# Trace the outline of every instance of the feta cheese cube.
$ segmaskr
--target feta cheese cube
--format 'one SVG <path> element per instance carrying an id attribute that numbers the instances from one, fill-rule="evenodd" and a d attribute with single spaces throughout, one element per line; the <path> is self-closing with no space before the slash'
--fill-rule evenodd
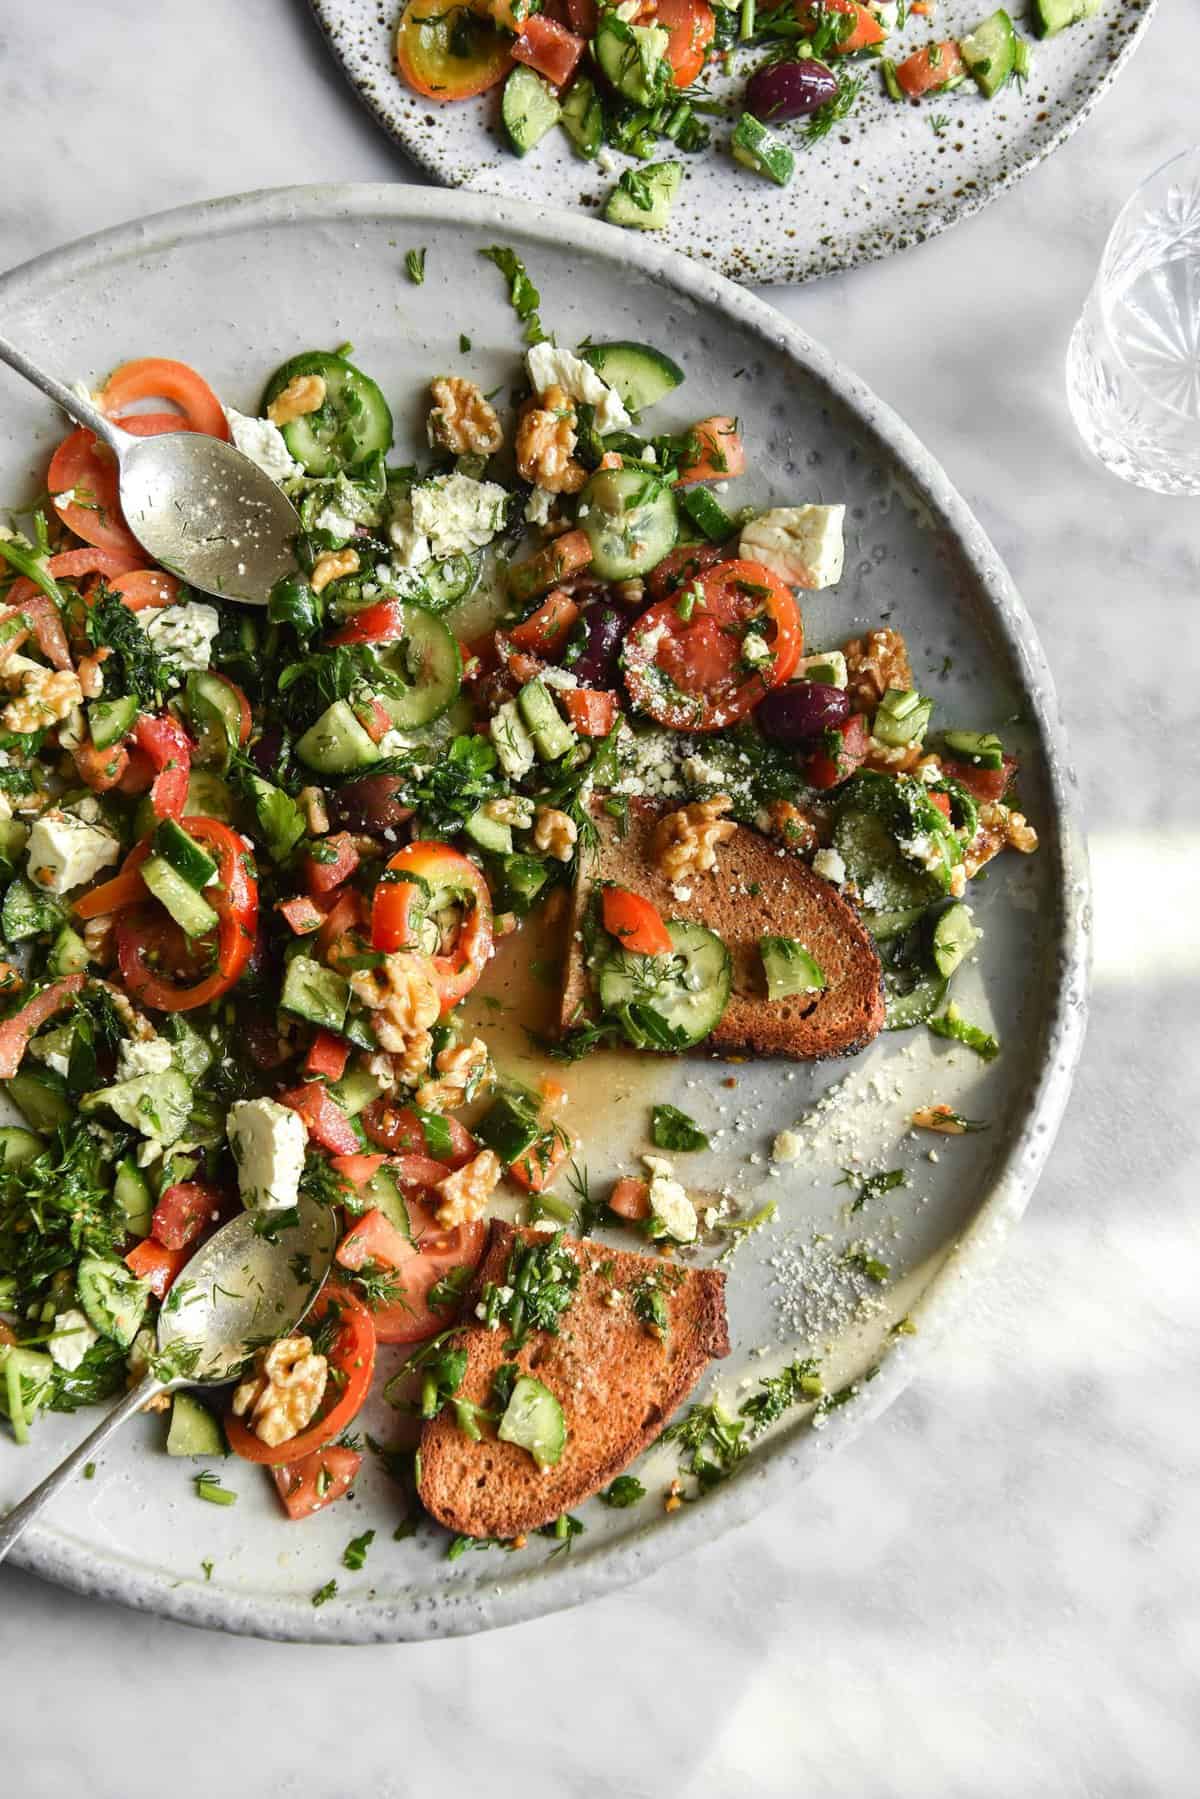
<path id="1" fill-rule="evenodd" d="M 628 429 L 632 422 L 628 412 L 617 394 L 586 361 L 565 349 L 543 342 L 531 347 L 526 354 L 527 369 L 531 386 L 537 394 L 542 394 L 552 385 L 560 385 L 571 399 L 588 403 L 595 408 L 594 421 L 596 430 L 603 435 L 617 430 Z"/>
<path id="2" fill-rule="evenodd" d="M 507 496 L 506 489 L 495 483 L 478 481 L 465 475 L 456 473 L 437 477 L 414 488 L 411 497 L 413 527 L 428 538 L 432 556 L 439 560 L 461 553 L 468 553 L 489 543 L 504 526 Z"/>
<path id="3" fill-rule="evenodd" d="M 826 848 L 817 851 L 813 858 L 812 866 L 815 873 L 833 884 L 840 886 L 845 882 L 847 873 L 845 862 L 841 854 L 834 848 Z"/>
<path id="4" fill-rule="evenodd" d="M 841 576 L 844 562 L 843 524 L 846 506 L 805 505 L 769 510 L 747 524 L 740 533 L 739 554 L 743 559 L 760 562 L 791 585 L 812 591 L 835 585 Z"/>
<path id="5" fill-rule="evenodd" d="M 299 1182 L 304 1166 L 308 1132 L 299 1114 L 266 1097 L 236 1102 L 227 1113 L 226 1128 L 231 1150 L 238 1167 L 239 1189 L 244 1206 L 250 1210 L 273 1211 L 288 1210 L 297 1204 Z"/>
<path id="6" fill-rule="evenodd" d="M 75 1307 L 55 1315 L 54 1332 L 48 1343 L 49 1355 L 57 1366 L 69 1372 L 77 1371 L 91 1347 L 99 1341 L 99 1334 L 91 1325 L 83 1312 Z"/>
<path id="7" fill-rule="evenodd" d="M 698 1219 L 695 1207 L 683 1186 L 674 1177 L 674 1168 L 670 1161 L 663 1157 L 647 1155 L 642 1159 L 651 1177 L 649 1185 L 649 1201 L 652 1214 L 657 1217 L 673 1239 L 680 1242 L 690 1242 L 695 1239 L 698 1229 Z"/>
<path id="8" fill-rule="evenodd" d="M 356 535 L 358 521 L 338 509 L 335 505 L 330 504 L 325 506 L 316 516 L 314 523 L 316 529 L 328 532 L 337 538 L 350 539 Z"/>
<path id="9" fill-rule="evenodd" d="M 401 570 L 410 570 L 421 566 L 431 560 L 431 551 L 428 539 L 414 524 L 412 495 L 397 494 L 393 499 L 388 529 L 389 539 L 396 553 L 395 561 Z"/>
<path id="10" fill-rule="evenodd" d="M 101 869 L 115 864 L 120 858 L 120 845 L 108 832 L 58 808 L 52 808 L 40 815 L 32 827 L 27 847 L 27 869 L 30 881 L 36 886 L 56 896 L 61 896 L 93 879 Z"/>
<path id="11" fill-rule="evenodd" d="M 251 417 L 226 406 L 225 414 L 235 448 L 248 457 L 263 472 L 279 484 L 302 473 L 301 465 L 292 458 L 281 430 L 271 420 Z"/>
<path id="12" fill-rule="evenodd" d="M 211 663 L 212 644 L 220 628 L 220 619 L 216 608 L 206 603 L 190 601 L 157 610 L 151 613 L 144 627 L 147 637 L 161 656 L 184 672 L 206 670 Z"/>
<path id="13" fill-rule="evenodd" d="M 526 522 L 537 525 L 545 525 L 549 521 L 557 496 L 553 493 L 536 486 L 530 494 L 526 504 L 524 515 Z"/>
<path id="14" fill-rule="evenodd" d="M 124 1041 L 118 1048 L 117 1079 L 122 1081 L 150 1074 L 166 1073 L 173 1065 L 173 1056 L 170 1044 L 161 1037 L 144 1040 Z"/>

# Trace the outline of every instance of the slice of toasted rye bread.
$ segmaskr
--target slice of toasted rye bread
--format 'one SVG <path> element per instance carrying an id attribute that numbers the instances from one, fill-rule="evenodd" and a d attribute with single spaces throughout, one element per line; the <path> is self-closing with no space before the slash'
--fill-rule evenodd
<path id="1" fill-rule="evenodd" d="M 563 1032 L 588 1015 L 592 995 L 579 932 L 596 883 L 613 882 L 648 898 L 665 918 L 701 923 L 723 938 L 733 961 L 733 992 L 720 1024 L 700 1047 L 708 1052 L 817 1060 L 863 1049 L 882 1029 L 885 1008 L 879 959 L 871 938 L 853 905 L 797 856 L 749 828 L 738 825 L 732 838 L 718 847 L 716 869 L 676 884 L 689 895 L 681 899 L 654 863 L 653 833 L 664 808 L 636 799 L 630 803 L 628 832 L 622 839 L 614 820 L 597 807 L 595 814 L 601 847 L 590 856 L 581 856 L 574 894 L 560 1020 Z M 768 934 L 799 940 L 815 959 L 828 982 L 823 992 L 769 1001 L 758 940 Z"/>
<path id="2" fill-rule="evenodd" d="M 506 1355 L 507 1330 L 471 1323 L 463 1332 L 469 1360 L 459 1393 L 474 1403 L 487 1407 L 497 1367 L 509 1360 L 544 1384 L 561 1403 L 568 1433 L 560 1461 L 542 1473 L 526 1449 L 488 1434 L 478 1443 L 464 1435 L 449 1408 L 422 1428 L 419 1495 L 426 1509 L 447 1528 L 466 1536 L 509 1538 L 545 1525 L 606 1485 L 655 1439 L 701 1376 L 709 1360 L 729 1354 L 723 1274 L 713 1269 L 688 1269 L 662 1258 L 615 1251 L 596 1243 L 566 1238 L 562 1240 L 581 1268 L 580 1286 L 560 1321 L 560 1335 L 534 1332 L 518 1352 Z M 485 1281 L 502 1284 L 513 1243 L 545 1241 L 544 1234 L 495 1220 L 488 1247 L 463 1312 L 470 1321 Z M 665 1344 L 635 1316 L 628 1294 L 646 1275 L 658 1275 L 671 1324 Z"/>

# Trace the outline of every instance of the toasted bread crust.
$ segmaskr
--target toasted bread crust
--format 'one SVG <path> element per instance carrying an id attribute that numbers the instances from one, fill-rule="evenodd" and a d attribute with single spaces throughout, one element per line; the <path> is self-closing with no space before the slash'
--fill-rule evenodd
<path id="1" fill-rule="evenodd" d="M 854 1053 L 869 1044 L 883 1027 L 885 1009 L 880 966 L 876 949 L 854 906 L 793 853 L 742 825 L 719 849 L 714 871 L 689 876 L 681 888 L 689 893 L 683 900 L 655 866 L 652 839 L 662 808 L 637 799 L 630 804 L 628 834 L 620 838 L 615 822 L 599 807 L 595 812 L 600 850 L 579 862 L 559 1026 L 565 1031 L 588 1014 L 591 990 L 579 934 L 595 883 L 609 880 L 645 896 L 667 918 L 698 922 L 719 934 L 733 961 L 733 993 L 720 1024 L 700 1048 L 710 1054 L 772 1056 L 812 1061 Z M 762 935 L 793 936 L 812 953 L 829 983 L 822 993 L 768 1001 L 758 945 Z"/>
<path id="2" fill-rule="evenodd" d="M 537 1332 L 511 1357 L 504 1352 L 508 1332 L 472 1322 L 463 1331 L 469 1361 L 460 1392 L 473 1403 L 487 1405 L 496 1368 L 508 1360 L 546 1385 L 562 1405 L 569 1435 L 560 1462 L 543 1474 L 525 1449 L 489 1436 L 475 1443 L 460 1430 L 448 1409 L 422 1428 L 419 1497 L 431 1515 L 452 1531 L 469 1536 L 509 1538 L 547 1524 L 610 1482 L 655 1439 L 698 1380 L 710 1359 L 730 1353 L 722 1272 L 686 1268 L 665 1259 L 611 1250 L 600 1243 L 563 1239 L 581 1269 L 580 1287 L 561 1321 L 559 1336 Z M 485 1281 L 502 1282 L 513 1243 L 544 1240 L 540 1233 L 495 1220 L 488 1248 L 463 1311 L 469 1321 Z M 650 1273 L 664 1279 L 670 1327 L 665 1346 L 633 1313 L 627 1290 Z"/>

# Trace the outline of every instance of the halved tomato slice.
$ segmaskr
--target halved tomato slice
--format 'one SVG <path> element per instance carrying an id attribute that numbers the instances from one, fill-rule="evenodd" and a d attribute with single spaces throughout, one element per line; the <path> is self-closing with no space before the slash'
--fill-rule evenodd
<path id="1" fill-rule="evenodd" d="M 512 41 L 489 20 L 465 5 L 446 5 L 444 0 L 409 0 L 396 33 L 396 59 L 399 73 L 413 90 L 436 102 L 463 100 L 478 95 L 500 82 L 513 65 Z"/>
<path id="2" fill-rule="evenodd" d="M 486 1220 L 477 1220 L 446 1232 L 437 1224 L 428 1189 L 406 1187 L 405 1200 L 412 1237 L 406 1240 L 379 1212 L 371 1211 L 358 1220 L 339 1246 L 336 1259 L 344 1268 L 361 1269 L 369 1262 L 387 1271 L 390 1296 L 370 1308 L 377 1338 L 383 1344 L 420 1342 L 455 1321 L 462 1288 L 445 1294 L 446 1304 L 433 1303 L 438 1283 L 455 1269 L 474 1270 L 482 1256 L 490 1228 Z M 403 1158 L 394 1166 L 403 1185 L 407 1165 L 416 1164 L 425 1158 Z M 446 1171 L 433 1163 L 439 1177 Z"/>

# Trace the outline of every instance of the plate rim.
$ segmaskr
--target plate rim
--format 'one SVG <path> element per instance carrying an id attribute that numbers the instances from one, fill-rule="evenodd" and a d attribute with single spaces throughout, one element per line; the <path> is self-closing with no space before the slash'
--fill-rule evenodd
<path id="1" fill-rule="evenodd" d="M 1142 41 L 1157 12 L 1160 0 L 1142 0 L 1143 9 L 1135 26 L 1090 93 L 1045 141 L 1013 159 L 1000 175 L 982 187 L 940 197 L 921 218 L 920 226 L 885 243 L 865 227 L 839 238 L 838 248 L 817 267 L 807 266 L 803 257 L 792 259 L 775 251 L 754 271 L 739 270 L 731 257 L 709 264 L 731 280 L 766 285 L 800 285 L 918 248 L 958 223 L 972 217 L 1009 190 L 1052 155 L 1086 122 L 1100 100 L 1107 95 Z M 361 83 L 337 48 L 337 23 L 325 15 L 331 0 L 308 0 L 312 16 L 335 64 L 358 101 L 413 166 L 448 191 L 473 191 L 469 178 L 457 183 L 445 172 L 434 155 L 409 142 L 380 94 Z M 589 213 L 560 207 L 574 217 L 592 218 Z"/>
<path id="2" fill-rule="evenodd" d="M 717 308 L 798 364 L 901 469 L 959 555 L 1021 677 L 1044 756 L 1055 827 L 1057 917 L 1050 951 L 1056 962 L 1053 999 L 1047 1009 L 1038 1072 L 1029 1089 L 1026 1116 L 967 1225 L 914 1307 L 919 1333 L 897 1340 L 862 1396 L 833 1413 L 819 1435 L 802 1423 L 763 1447 L 736 1478 L 675 1515 L 669 1531 L 650 1521 L 623 1543 L 575 1560 L 569 1582 L 554 1564 L 541 1564 L 498 1587 L 486 1579 L 417 1604 L 347 1599 L 327 1613 L 301 1601 L 242 1596 L 165 1573 L 153 1573 L 42 1526 L 33 1528 L 12 1551 L 13 1563 L 85 1596 L 111 1600 L 188 1624 L 274 1640 L 330 1644 L 414 1641 L 469 1634 L 556 1612 L 631 1583 L 695 1547 L 745 1523 L 820 1465 L 821 1456 L 848 1444 L 909 1384 L 964 1307 L 975 1281 L 988 1275 L 1009 1232 L 1029 1203 L 1064 1114 L 1086 1029 L 1091 926 L 1090 886 L 1078 791 L 1055 686 L 1031 618 L 989 537 L 941 466 L 888 404 L 799 327 L 735 283 L 675 251 L 563 210 L 530 208 L 459 190 L 353 183 L 270 188 L 192 204 L 120 224 L 48 251 L 0 275 L 0 307 L 51 296 L 57 282 L 129 259 L 166 254 L 178 244 L 268 225 L 339 223 L 370 217 L 401 225 L 454 223 L 516 234 L 560 252 L 564 239 L 587 251 L 638 269 L 702 305 Z"/>

